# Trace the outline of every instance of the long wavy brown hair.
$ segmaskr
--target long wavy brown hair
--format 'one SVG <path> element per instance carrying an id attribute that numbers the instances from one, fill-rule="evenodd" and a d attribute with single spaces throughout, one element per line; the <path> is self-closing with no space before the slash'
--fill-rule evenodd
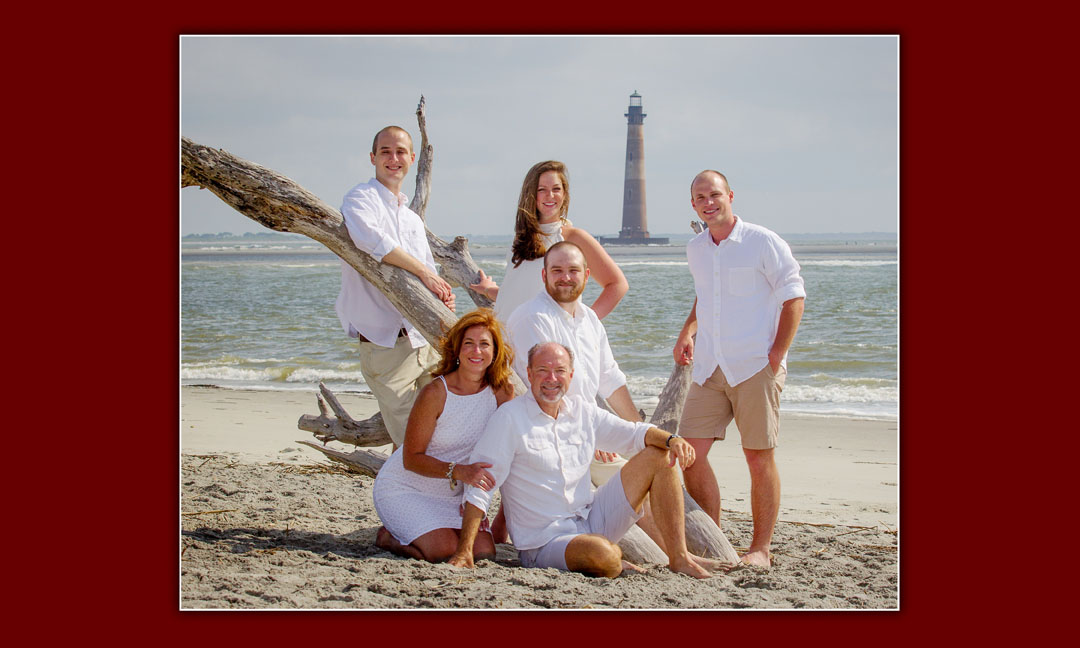
<path id="1" fill-rule="evenodd" d="M 554 171 L 558 174 L 563 188 L 563 203 L 561 208 L 560 217 L 565 219 L 570 200 L 567 171 L 563 162 L 549 160 L 535 164 L 527 173 L 523 182 L 516 214 L 515 237 L 512 246 L 512 261 L 516 269 L 524 260 L 532 260 L 542 257 L 546 251 L 542 241 L 542 233 L 540 229 L 536 206 L 536 197 L 540 177 L 545 172 Z"/>
<path id="2" fill-rule="evenodd" d="M 478 308 L 462 316 L 440 339 L 440 349 L 442 356 L 439 366 L 431 373 L 434 377 L 446 375 L 456 370 L 465 332 L 470 328 L 477 325 L 485 327 L 490 333 L 495 347 L 491 364 L 485 371 L 484 382 L 498 392 L 510 386 L 513 356 L 513 348 L 507 343 L 505 333 L 491 308 Z"/>

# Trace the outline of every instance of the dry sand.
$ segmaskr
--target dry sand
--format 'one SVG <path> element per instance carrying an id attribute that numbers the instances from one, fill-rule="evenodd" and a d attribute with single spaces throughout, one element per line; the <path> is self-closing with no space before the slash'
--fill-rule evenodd
<path id="1" fill-rule="evenodd" d="M 401 558 L 373 547 L 379 521 L 370 496 L 372 480 L 334 467 L 318 452 L 295 442 L 311 436 L 295 427 L 300 415 L 318 413 L 314 393 L 241 391 L 199 387 L 181 388 L 181 509 L 180 604 L 182 609 L 229 608 L 316 609 L 453 608 L 480 609 L 729 609 L 736 608 L 899 609 L 897 425 L 893 422 L 784 416 L 777 458 L 783 484 L 780 518 L 773 540 L 772 569 L 740 568 L 702 582 L 651 564 L 647 572 L 608 580 L 557 571 L 521 568 L 512 545 L 500 545 L 497 559 L 470 571 Z M 749 480 L 733 426 L 726 441 L 716 443 L 709 457 L 719 478 L 723 500 L 722 529 L 735 547 L 743 551 L 750 543 Z M 341 402 L 355 418 L 367 417 L 378 409 L 369 395 L 340 394 Z"/>

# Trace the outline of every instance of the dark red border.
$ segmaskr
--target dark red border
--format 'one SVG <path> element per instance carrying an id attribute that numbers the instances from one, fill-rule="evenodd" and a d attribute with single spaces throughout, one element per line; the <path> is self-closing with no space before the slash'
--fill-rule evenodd
<path id="1" fill-rule="evenodd" d="M 967 238 L 971 222 L 959 219 L 979 197 L 961 197 L 962 150 L 950 155 L 964 119 L 953 103 L 972 84 L 969 70 L 949 62 L 974 59 L 963 43 L 968 26 L 896 8 L 896 16 L 851 12 L 824 16 L 816 5 L 758 11 L 710 3 L 666 13 L 665 6 L 579 13 L 568 19 L 556 5 L 508 10 L 506 3 L 489 3 L 490 8 L 450 6 L 430 13 L 415 7 L 390 21 L 358 6 L 302 16 L 256 7 L 217 6 L 203 18 L 153 18 L 83 26 L 53 37 L 64 48 L 51 74 L 37 80 L 44 91 L 60 90 L 41 116 L 71 128 L 71 136 L 55 140 L 55 150 L 86 163 L 45 174 L 59 178 L 77 173 L 90 189 L 88 215 L 63 213 L 49 224 L 78 223 L 75 247 L 94 252 L 73 274 L 93 268 L 95 283 L 77 281 L 65 303 L 75 311 L 78 334 L 73 341 L 70 326 L 57 329 L 59 344 L 77 344 L 90 352 L 84 378 L 93 399 L 76 398 L 76 413 L 92 419 L 103 395 L 111 398 L 111 409 L 147 416 L 148 425 L 87 430 L 120 442 L 87 441 L 82 451 L 115 455 L 105 468 L 73 469 L 80 482 L 51 495 L 76 509 L 61 524 L 78 536 L 65 555 L 86 572 L 68 586 L 77 593 L 66 600 L 62 631 L 83 634 L 96 626 L 127 635 L 114 624 L 119 616 L 136 624 L 129 632 L 212 637 L 217 641 L 290 638 L 323 641 L 355 635 L 368 641 L 397 640 L 420 629 L 448 642 L 472 635 L 481 641 L 522 640 L 523 625 L 556 624 L 534 641 L 549 643 L 565 630 L 599 635 L 607 643 L 647 635 L 672 642 L 738 638 L 767 628 L 771 640 L 787 636 L 900 637 L 912 624 L 957 611 L 957 597 L 982 586 L 955 572 L 958 547 L 947 548 L 948 530 L 958 522 L 986 525 L 989 542 L 994 515 L 960 518 L 943 477 L 972 470 L 946 457 L 942 440 L 950 432 L 926 404 L 957 397 L 925 366 L 953 367 L 964 358 L 921 316 L 939 314 L 938 291 L 924 291 L 942 279 L 962 283 L 966 277 L 941 277 L 930 267 L 953 254 L 952 240 Z M 178 354 L 177 70 L 180 33 L 524 33 L 844 33 L 901 35 L 901 138 L 902 488 L 902 611 L 898 613 L 572 613 L 256 613 L 179 613 L 178 608 L 176 439 Z M 88 505 L 81 497 L 87 489 L 107 496 L 113 510 Z M 42 141 L 20 133 L 29 147 Z M 930 221 L 934 227 L 920 230 L 916 223 Z M 119 224 L 133 224 L 118 237 Z"/>

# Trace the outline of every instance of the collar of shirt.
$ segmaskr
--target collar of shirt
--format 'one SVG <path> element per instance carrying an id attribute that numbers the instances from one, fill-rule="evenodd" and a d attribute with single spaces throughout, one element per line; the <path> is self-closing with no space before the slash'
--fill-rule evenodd
<path id="1" fill-rule="evenodd" d="M 584 313 L 581 307 L 581 300 L 579 296 L 575 301 L 574 314 L 572 315 L 564 309 L 562 305 L 553 298 L 547 290 L 545 286 L 541 293 L 543 299 L 549 310 L 558 311 L 566 320 L 580 322 L 584 317 Z"/>
<path id="2" fill-rule="evenodd" d="M 400 207 L 408 204 L 408 200 L 405 194 L 400 192 L 395 195 L 392 191 L 380 182 L 373 176 L 368 182 L 375 187 L 379 195 L 389 208 L 390 206 L 392 212 L 396 211 Z"/>
<path id="3" fill-rule="evenodd" d="M 717 243 L 714 242 L 710 234 L 707 240 L 711 244 L 713 248 L 720 248 L 730 241 L 731 242 L 738 243 L 742 241 L 745 231 L 745 227 L 742 220 L 736 214 L 732 214 L 735 219 L 735 223 L 731 231 L 726 238 Z"/>

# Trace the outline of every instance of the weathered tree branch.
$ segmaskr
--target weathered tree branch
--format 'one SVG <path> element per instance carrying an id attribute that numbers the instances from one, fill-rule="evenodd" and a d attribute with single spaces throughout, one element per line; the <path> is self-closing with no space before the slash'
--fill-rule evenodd
<path id="1" fill-rule="evenodd" d="M 207 147 L 181 137 L 181 186 L 207 189 L 244 215 L 272 230 L 299 233 L 320 242 L 378 288 L 432 345 L 457 319 L 413 274 L 391 265 L 380 263 L 354 246 L 340 213 L 284 175 L 221 150 Z M 303 415 L 297 425 L 324 443 L 334 440 L 359 446 L 377 446 L 391 443 L 380 414 L 365 421 L 353 420 L 326 386 L 320 384 L 319 416 Z M 492 306 L 490 299 L 467 288 L 479 279 L 479 269 L 468 250 L 467 239 L 459 236 L 450 244 L 426 230 L 428 241 L 443 276 L 451 285 L 464 288 L 477 306 Z M 721 532 L 687 494 L 687 545 L 694 553 L 724 558 L 735 553 Z M 690 365 L 675 366 L 652 417 L 652 425 L 675 433 L 690 380 Z M 416 112 L 421 132 L 420 156 L 417 165 L 416 191 L 410 207 L 423 218 L 429 197 L 433 150 L 426 133 L 425 102 L 422 96 Z M 361 473 L 374 476 L 387 457 L 371 451 L 340 452 L 308 441 L 300 441 Z M 625 551 L 642 562 L 657 562 L 659 549 L 643 532 L 627 536 Z M 524 393 L 525 385 L 513 374 L 516 394 Z M 690 226 L 699 233 L 702 225 L 695 221 Z M 332 418 L 326 409 L 327 401 L 335 414 Z"/>

